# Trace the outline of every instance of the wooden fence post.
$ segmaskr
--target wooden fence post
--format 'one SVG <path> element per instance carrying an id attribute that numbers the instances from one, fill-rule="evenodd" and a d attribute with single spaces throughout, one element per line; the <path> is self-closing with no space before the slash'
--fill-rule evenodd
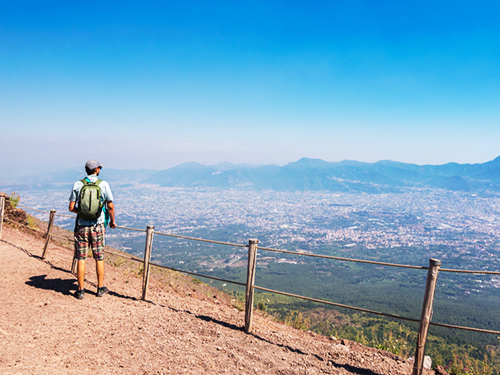
<path id="1" fill-rule="evenodd" d="M 72 261 L 71 272 L 72 274 L 77 275 L 77 269 L 78 259 L 74 256 Z"/>
<path id="2" fill-rule="evenodd" d="M 146 240 L 144 256 L 143 280 L 143 289 L 142 300 L 145 300 L 148 288 L 150 265 L 151 254 L 153 241 L 154 229 L 154 225 L 148 225 L 146 233 Z"/>
<path id="3" fill-rule="evenodd" d="M 254 285 L 256 265 L 257 249 L 258 239 L 249 239 L 248 260 L 247 276 L 246 287 L 245 312 L 245 332 L 250 333 L 252 329 L 253 310 L 254 292 Z"/>
<path id="4" fill-rule="evenodd" d="M 429 262 L 429 266 L 426 284 L 426 287 L 423 304 L 417 339 L 417 343 L 415 355 L 415 359 L 413 371 L 413 375 L 421 375 L 423 371 L 423 365 L 425 354 L 425 349 L 429 326 L 432 318 L 434 297 L 436 288 L 439 270 L 442 261 L 430 258 Z"/>
<path id="5" fill-rule="evenodd" d="M 51 237 L 51 233 L 50 233 L 53 226 L 55 214 L 56 210 L 52 209 L 50 212 L 49 216 L 49 220 L 47 229 L 45 246 L 44 247 L 42 256 L 42 260 L 44 260 L 46 256 L 46 254 Z"/>
<path id="6" fill-rule="evenodd" d="M 2 237 L 2 227 L 4 218 L 5 206 L 5 197 L 6 197 L 5 193 L 0 193 L 0 240 Z"/>

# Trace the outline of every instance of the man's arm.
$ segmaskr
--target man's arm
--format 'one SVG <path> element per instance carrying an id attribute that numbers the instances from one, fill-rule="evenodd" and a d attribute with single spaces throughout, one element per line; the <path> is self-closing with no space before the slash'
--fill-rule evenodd
<path id="1" fill-rule="evenodd" d="M 69 206 L 69 211 L 75 213 L 79 214 L 78 213 L 78 211 L 76 207 L 76 202 L 72 201 L 70 201 Z"/>
<path id="2" fill-rule="evenodd" d="M 114 206 L 113 202 L 107 201 L 106 203 L 108 212 L 110 217 L 110 221 L 109 224 L 110 228 L 115 228 L 116 226 L 115 217 L 115 213 Z"/>

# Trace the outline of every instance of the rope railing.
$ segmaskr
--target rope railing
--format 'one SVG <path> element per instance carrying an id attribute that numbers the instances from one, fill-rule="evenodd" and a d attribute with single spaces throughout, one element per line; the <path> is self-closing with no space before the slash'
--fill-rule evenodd
<path id="1" fill-rule="evenodd" d="M 202 242 L 206 242 L 211 243 L 224 245 L 238 247 L 243 247 L 247 249 L 248 245 L 238 244 L 227 242 L 218 241 L 192 237 L 185 236 L 159 232 L 155 231 L 154 233 L 160 235 L 190 240 Z"/>
<path id="2" fill-rule="evenodd" d="M 38 232 L 45 234 L 45 232 L 36 228 L 31 227 L 20 222 L 13 220 L 5 218 L 4 217 L 4 221 L 14 224 L 19 225 L 27 229 Z"/>
<path id="3" fill-rule="evenodd" d="M 139 258 L 104 250 L 109 254 L 144 263 L 143 299 L 145 299 L 147 289 L 150 266 L 171 270 L 191 275 L 229 283 L 241 286 L 246 286 L 247 290 L 245 314 L 245 330 L 248 334 L 251 331 L 254 289 L 301 299 L 309 301 L 386 317 L 420 323 L 415 364 L 414 369 L 421 368 L 428 326 L 432 326 L 476 332 L 500 335 L 500 331 L 481 329 L 448 324 L 431 322 L 434 293 L 437 283 L 438 272 L 461 273 L 483 275 L 500 275 L 499 271 L 468 270 L 440 268 L 441 262 L 437 260 L 431 259 L 428 267 L 407 265 L 367 260 L 349 258 L 285 250 L 257 246 L 258 240 L 250 240 L 248 245 L 205 239 L 155 231 L 153 226 L 149 225 L 147 230 L 122 226 L 116 226 L 116 228 L 146 233 L 146 247 L 143 261 Z M 376 265 L 413 269 L 428 270 L 427 283 L 421 320 L 357 307 L 280 291 L 254 285 L 257 249 L 273 252 L 302 256 L 335 260 Z M 243 283 L 166 266 L 150 262 L 153 238 L 153 234 L 161 235 L 176 238 L 243 248 L 248 248 L 248 265 L 247 282 Z M 23 205 L 19 205 L 23 207 L 44 213 L 50 213 L 50 217 L 46 235 L 47 239 L 42 259 L 44 259 L 46 250 L 51 237 L 60 238 L 70 242 L 75 240 L 61 236 L 50 234 L 55 214 L 55 209 L 48 212 Z M 44 233 L 42 231 L 3 217 L 2 220 Z M 74 217 L 74 216 L 58 214 L 58 216 Z"/>
<path id="4" fill-rule="evenodd" d="M 17 202 L 16 207 L 18 206 L 26 208 L 32 210 L 42 213 L 47 213 L 47 214 L 51 213 L 49 211 L 45 211 L 31 207 L 18 203 Z"/>
<path id="5" fill-rule="evenodd" d="M 485 275 L 500 275 L 500 271 L 484 271 L 470 270 L 450 269 L 440 269 L 440 272 L 460 273 L 470 274 Z"/>
<path id="6" fill-rule="evenodd" d="M 397 315 L 389 314 L 367 309 L 336 303 L 329 301 L 299 295 L 276 290 L 254 285 L 254 288 L 264 291 L 301 299 L 310 301 L 329 305 L 353 310 L 387 317 L 402 320 L 419 323 L 421 321 L 418 319 L 410 318 Z M 447 324 L 430 322 L 429 324 L 435 326 L 476 332 L 493 334 L 500 335 L 500 331 L 488 330 Z"/>
<path id="7" fill-rule="evenodd" d="M 306 300 L 325 304 L 333 306 L 340 307 L 357 311 L 393 318 L 414 322 L 420 322 L 420 320 L 391 314 L 384 313 L 372 310 L 346 305 L 320 299 L 313 298 L 294 294 L 275 290 L 267 288 L 254 285 L 254 288 L 257 289 L 268 292 Z"/>
<path id="8" fill-rule="evenodd" d="M 59 214 L 56 213 L 55 215 L 61 217 L 71 218 L 73 219 L 77 217 L 75 215 Z"/>
<path id="9" fill-rule="evenodd" d="M 356 259 L 331 256 L 326 255 L 305 253 L 285 250 L 276 249 L 258 246 L 257 248 L 263 250 L 282 253 L 291 254 L 302 256 L 306 256 L 311 257 L 328 259 L 361 263 L 379 265 L 395 267 L 414 269 L 420 269 L 424 270 L 429 268 L 424 266 L 419 266 L 405 265 L 383 262 L 373 261 Z"/>
<path id="10" fill-rule="evenodd" d="M 71 242 L 75 242 L 74 238 L 66 237 L 53 234 L 51 234 L 51 237 L 59 238 L 60 239 Z"/>
<path id="11" fill-rule="evenodd" d="M 214 280 L 230 283 L 241 286 L 246 286 L 246 284 L 234 281 L 224 279 L 212 276 L 210 276 L 189 271 L 179 269 L 158 264 L 154 263 L 150 263 L 150 264 L 159 268 L 161 268 L 179 272 L 200 277 L 202 277 Z"/>
<path id="12" fill-rule="evenodd" d="M 133 228 L 122 226 L 116 226 L 115 228 L 128 230 L 142 232 L 146 232 L 146 230 L 142 229 Z"/>
<path id="13" fill-rule="evenodd" d="M 469 327 L 465 327 L 454 325 L 440 323 L 430 322 L 429 324 L 434 326 L 447 328 L 463 330 L 468 331 L 491 334 L 500 335 L 500 331 L 489 330 L 474 328 Z"/>
<path id="14" fill-rule="evenodd" d="M 142 263 L 143 261 L 142 259 L 135 257 L 131 255 L 126 254 L 122 254 L 110 251 L 105 249 L 104 252 L 109 254 L 121 257 L 127 259 L 140 262 Z"/>

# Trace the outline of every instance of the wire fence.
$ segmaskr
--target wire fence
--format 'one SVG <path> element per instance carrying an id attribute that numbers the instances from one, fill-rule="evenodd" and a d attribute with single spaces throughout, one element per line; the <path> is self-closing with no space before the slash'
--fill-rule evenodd
<path id="1" fill-rule="evenodd" d="M 253 293 L 254 289 L 324 304 L 382 316 L 407 321 L 423 324 L 424 307 L 422 317 L 418 319 L 386 313 L 338 303 L 321 299 L 313 298 L 271 289 L 260 286 L 254 284 L 257 250 L 289 254 L 304 257 L 310 257 L 383 266 L 404 268 L 409 269 L 428 270 L 428 277 L 426 289 L 426 296 L 428 291 L 430 276 L 434 277 L 437 282 L 437 272 L 443 272 L 484 275 L 500 275 L 500 271 L 469 270 L 440 268 L 440 261 L 437 267 L 430 262 L 430 267 L 399 264 L 341 257 L 300 252 L 257 246 L 258 240 L 250 240 L 248 245 L 192 237 L 169 233 L 154 231 L 154 226 L 148 226 L 147 230 L 122 226 L 118 226 L 115 228 L 146 233 L 146 246 L 144 259 L 140 259 L 130 255 L 107 251 L 108 253 L 135 261 L 144 263 L 145 267 L 153 266 L 178 272 L 246 287 L 247 289 L 245 316 L 245 330 L 249 333 L 251 326 L 251 319 L 253 308 Z M 248 248 L 249 252 L 248 260 L 247 283 L 210 276 L 150 262 L 153 238 L 153 234 L 194 241 L 244 248 Z M 427 324 L 439 327 L 484 333 L 500 335 L 500 331 L 483 329 L 440 323 L 431 322 L 432 310 L 432 304 L 434 296 L 434 291 L 431 292 L 430 311 Z M 47 244 L 51 237 L 60 238 L 70 242 L 74 239 L 56 235 L 50 233 L 52 216 L 75 217 L 70 215 L 55 214 L 55 209 L 49 212 L 19 204 L 21 207 L 43 213 L 51 214 L 47 232 Z M 143 295 L 144 299 L 147 291 L 149 270 L 144 270 Z M 7 218 L 2 219 L 13 224 L 22 225 L 31 230 L 42 231 L 22 224 Z M 417 352 L 420 347 L 425 347 L 426 333 L 423 346 L 417 342 Z M 149 259 L 147 259 L 148 247 L 149 245 Z M 419 356 L 417 353 L 416 364 Z"/>

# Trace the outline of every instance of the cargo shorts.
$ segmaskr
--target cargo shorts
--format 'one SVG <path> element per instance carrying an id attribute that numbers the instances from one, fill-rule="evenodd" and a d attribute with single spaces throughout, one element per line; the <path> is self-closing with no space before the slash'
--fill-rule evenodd
<path id="1" fill-rule="evenodd" d="M 85 260 L 90 249 L 92 249 L 93 257 L 96 260 L 104 260 L 104 248 L 105 242 L 104 240 L 105 228 L 104 224 L 97 224 L 92 226 L 77 226 L 74 232 L 75 248 L 75 258 L 79 260 Z"/>

